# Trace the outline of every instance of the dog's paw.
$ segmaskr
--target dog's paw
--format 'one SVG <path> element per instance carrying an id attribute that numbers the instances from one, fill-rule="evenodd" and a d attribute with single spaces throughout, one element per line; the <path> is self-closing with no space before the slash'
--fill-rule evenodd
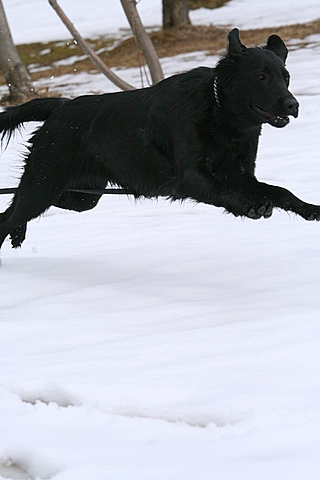
<path id="1" fill-rule="evenodd" d="M 25 239 L 26 233 L 26 224 L 22 225 L 13 230 L 10 234 L 11 244 L 13 248 L 17 248 L 21 247 L 22 244 Z"/>
<path id="2" fill-rule="evenodd" d="M 312 213 L 310 214 L 306 217 L 307 222 L 308 221 L 320 221 L 320 214 L 318 213 Z"/>
<path id="3" fill-rule="evenodd" d="M 247 214 L 247 217 L 251 219 L 259 219 L 263 217 L 264 218 L 270 218 L 273 212 L 273 207 L 271 203 L 269 203 L 260 206 L 252 207 Z"/>
<path id="4" fill-rule="evenodd" d="M 299 211 L 297 208 L 296 212 L 302 216 L 305 220 L 310 221 L 320 221 L 320 206 L 316 205 L 308 204 L 306 204 L 302 202 L 302 206 L 303 208 Z"/>

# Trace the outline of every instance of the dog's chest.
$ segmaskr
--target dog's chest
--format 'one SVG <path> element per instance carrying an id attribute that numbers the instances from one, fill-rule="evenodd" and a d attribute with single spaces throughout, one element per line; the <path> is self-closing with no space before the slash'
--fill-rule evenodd
<path id="1" fill-rule="evenodd" d="M 242 174 L 246 171 L 253 173 L 255 165 L 256 149 L 256 145 L 251 136 L 234 137 L 217 138 L 213 137 L 204 149 L 203 161 L 207 172 L 214 176 L 218 181 L 225 182 L 231 176 Z"/>

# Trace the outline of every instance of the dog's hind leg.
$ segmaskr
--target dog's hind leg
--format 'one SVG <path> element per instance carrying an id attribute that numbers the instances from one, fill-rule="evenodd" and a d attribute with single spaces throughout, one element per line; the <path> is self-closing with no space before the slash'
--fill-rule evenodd
<path id="1" fill-rule="evenodd" d="M 16 248 L 20 246 L 23 242 L 26 235 L 27 225 L 26 223 L 24 224 L 19 226 L 11 232 L 10 233 L 11 245 L 12 243 L 13 248 Z M 0 214 L 0 231 L 1 229 L 1 224 L 3 224 L 10 216 L 13 212 L 13 205 L 11 205 L 5 212 Z"/>
<path id="2" fill-rule="evenodd" d="M 10 235 L 12 246 L 15 248 L 21 245 L 25 238 L 27 222 L 37 217 L 46 211 L 52 205 L 53 205 L 65 188 L 66 180 L 65 176 L 59 173 L 59 169 L 55 168 L 54 176 L 50 166 L 53 163 L 37 164 L 37 170 L 30 168 L 29 158 L 17 191 L 9 208 L 0 216 L 0 247 L 7 236 Z"/>
<path id="3" fill-rule="evenodd" d="M 102 195 L 103 194 L 91 194 L 79 192 L 74 192 L 66 190 L 56 199 L 52 201 L 52 205 L 63 209 L 81 212 L 92 209 L 96 206 Z M 23 223 L 16 227 L 9 233 L 13 249 L 14 248 L 20 247 L 26 237 L 27 223 Z M 81 184 L 81 189 L 103 190 L 108 182 L 104 179 L 99 182 L 95 181 L 94 183 L 86 184 Z M 0 233 L 1 231 L 1 223 L 8 219 L 13 211 L 10 207 L 7 211 L 0 215 Z"/>
<path id="4" fill-rule="evenodd" d="M 93 181 L 80 181 L 76 183 L 69 184 L 67 190 L 63 192 L 59 199 L 53 205 L 63 209 L 76 211 L 81 212 L 93 209 L 96 206 L 102 195 L 102 194 L 68 191 L 68 189 L 73 189 L 85 190 L 103 190 L 108 182 L 106 179 L 102 178 L 100 179 L 96 179 Z"/>
<path id="5" fill-rule="evenodd" d="M 0 247 L 7 236 L 10 235 L 12 247 L 15 248 L 21 246 L 25 238 L 27 226 L 28 222 L 44 213 L 54 202 L 57 197 L 59 191 L 57 186 L 51 186 L 46 184 L 35 190 L 27 191 L 25 195 L 23 186 L 20 187 L 14 199 L 12 204 L 6 212 L 4 212 L 5 218 L 0 219 Z M 61 190 L 64 190 L 61 185 Z"/>

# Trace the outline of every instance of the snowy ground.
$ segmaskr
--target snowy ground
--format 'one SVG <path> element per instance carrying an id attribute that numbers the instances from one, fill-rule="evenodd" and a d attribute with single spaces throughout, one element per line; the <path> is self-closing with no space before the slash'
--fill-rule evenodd
<path id="1" fill-rule="evenodd" d="M 279 211 L 268 220 L 253 221 L 236 219 L 215 208 L 186 202 L 183 206 L 162 200 L 134 202 L 130 197 L 104 197 L 94 211 L 80 214 L 54 209 L 29 225 L 28 236 L 21 250 L 14 252 L 6 241 L 1 253 L 0 342 L 0 478 L 22 478 L 66 480 L 271 480 L 312 480 L 319 476 L 320 404 L 320 272 L 319 223 L 311 223 Z M 320 128 L 320 35 L 306 48 L 292 50 L 287 64 L 292 76 L 291 89 L 301 104 L 301 116 L 282 131 L 265 126 L 261 140 L 257 171 L 259 179 L 287 187 L 304 200 L 320 204 L 319 132 Z M 64 93 L 72 95 L 113 89 L 101 75 L 65 77 Z M 0 164 L 0 187 L 11 186 L 19 174 L 19 137 L 2 156 Z M 201 64 L 213 65 L 216 60 L 198 52 L 162 61 L 167 75 Z M 225 23 L 232 23 L 240 2 L 246 11 L 248 26 L 259 12 L 250 13 L 249 0 L 230 2 Z M 22 4 L 41 5 L 39 1 L 8 0 L 3 2 L 13 14 Z M 267 5 L 276 23 L 286 2 L 269 1 Z M 312 17 L 319 2 L 304 1 L 303 14 Z M 127 80 L 138 82 L 137 70 L 122 71 Z M 296 10 L 285 19 L 293 23 L 303 12 Z M 2 212 L 10 196 L 0 196 L 0 208 Z M 103 2 L 95 1 L 97 11 Z"/>
<path id="2" fill-rule="evenodd" d="M 254 0 L 233 0 L 216 10 L 201 9 L 190 12 L 190 18 L 193 24 L 199 24 L 232 25 L 241 28 L 256 28 L 312 21 L 320 17 L 319 0 L 283 0 L 279 1 L 273 0 L 266 2 Z M 4 5 L 15 43 L 24 43 L 38 41 L 60 40 L 69 37 L 69 33 L 59 19 L 47 0 L 2 0 Z M 80 32 L 85 36 L 91 36 L 105 34 L 118 34 L 120 29 L 128 29 L 128 23 L 121 6 L 120 0 L 91 0 L 89 6 L 87 0 L 58 0 L 58 2 L 65 11 Z M 139 0 L 138 9 L 145 26 L 158 28 L 162 20 L 162 0 Z"/>

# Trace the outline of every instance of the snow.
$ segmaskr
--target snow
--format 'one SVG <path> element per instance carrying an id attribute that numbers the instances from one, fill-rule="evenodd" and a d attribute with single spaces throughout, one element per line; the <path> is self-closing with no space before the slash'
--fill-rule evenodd
<path id="1" fill-rule="evenodd" d="M 232 25 L 241 28 L 257 28 L 314 21 L 320 17 L 320 7 L 319 0 L 308 0 L 304 2 L 300 0 L 286 0 L 265 2 L 253 0 L 232 0 L 219 9 L 209 10 L 203 8 L 190 12 L 190 18 L 193 24 L 199 24 Z M 23 43 L 66 39 L 71 37 L 69 33 L 52 8 L 46 0 L 2 0 L 15 43 Z M 60 5 L 82 35 L 87 37 L 107 34 L 117 36 L 120 29 L 128 29 L 128 23 L 121 6 L 120 0 L 92 0 L 89 9 L 87 0 L 58 0 Z M 158 28 L 162 20 L 162 0 L 139 0 L 138 9 L 145 27 Z"/>
<path id="2" fill-rule="evenodd" d="M 171 204 L 163 199 L 134 201 L 131 197 L 105 196 L 93 211 L 80 214 L 52 208 L 42 218 L 29 224 L 27 239 L 20 250 L 14 251 L 6 241 L 2 250 L 0 313 L 0 478 L 75 480 L 172 480 L 257 480 L 296 480 L 317 478 L 320 466 L 319 452 L 320 280 L 319 225 L 277 210 L 269 220 L 255 221 L 236 219 L 209 205 Z M 320 36 L 314 36 L 308 48 L 292 47 L 287 64 L 292 76 L 291 90 L 301 103 L 301 115 L 282 131 L 264 126 L 259 149 L 257 174 L 261 180 L 287 187 L 304 200 L 320 204 L 319 134 L 320 90 L 317 74 L 320 68 Z M 58 21 L 46 25 L 50 12 L 43 1 L 5 0 L 4 4 L 18 41 L 63 37 Z M 268 1 L 267 6 L 248 0 L 232 1 L 215 14 L 231 24 L 242 5 L 238 25 L 249 26 L 261 16 L 265 22 L 280 22 L 287 2 Z M 48 81 L 48 85 L 69 95 L 116 90 L 100 75 L 81 74 Z M 15 185 L 21 170 L 20 150 L 35 125 L 30 123 L 2 155 L 0 166 L 0 187 Z M 96 0 L 88 13 L 84 2 L 60 1 L 90 34 L 100 29 L 104 2 Z M 162 60 L 166 75 L 202 64 L 213 65 L 217 59 L 196 52 Z M 316 1 L 290 2 L 285 22 L 319 17 Z M 149 16 L 151 25 L 159 25 L 158 2 L 150 0 L 139 5 Z M 122 27 L 118 5 L 112 0 L 106 24 Z M 33 17 L 21 29 L 22 7 L 38 13 L 39 30 L 34 28 Z M 136 69 L 120 70 L 124 79 L 139 84 L 139 73 Z M 0 196 L 0 211 L 4 210 L 11 196 Z"/>

